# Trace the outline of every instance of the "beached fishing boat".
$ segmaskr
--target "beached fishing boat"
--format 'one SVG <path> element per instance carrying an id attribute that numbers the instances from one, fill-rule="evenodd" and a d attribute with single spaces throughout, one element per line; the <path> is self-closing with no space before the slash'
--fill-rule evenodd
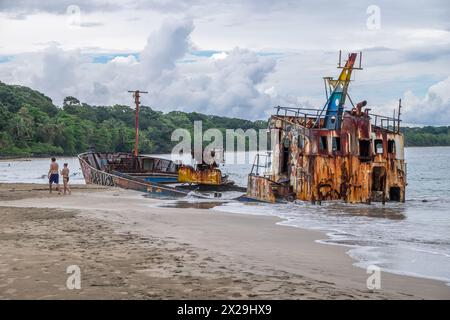
<path id="1" fill-rule="evenodd" d="M 193 183 L 189 179 L 190 183 L 180 178 L 191 167 L 178 164 L 170 160 L 156 157 L 141 155 L 137 156 L 129 153 L 107 153 L 91 151 L 78 155 L 78 157 L 86 184 L 95 184 L 107 186 L 119 187 L 149 193 L 156 196 L 173 197 L 181 197 L 189 194 L 199 197 L 203 197 L 203 195 L 196 193 L 192 193 L 191 190 L 210 191 L 218 191 L 235 190 L 241 191 L 243 190 L 221 176 L 220 170 L 215 169 L 204 169 L 204 175 L 213 172 L 217 174 L 209 177 L 211 179 L 216 179 L 217 183 L 212 183 L 208 184 L 208 176 L 202 177 L 198 177 L 196 181 L 201 181 L 204 183 Z M 196 172 L 202 172 L 199 168 Z M 196 174 L 194 170 L 190 174 Z"/>
<path id="2" fill-rule="evenodd" d="M 362 203 L 394 201 L 405 202 L 406 164 L 404 157 L 404 140 L 400 129 L 401 99 L 392 117 L 373 114 L 365 101 L 353 104 L 348 92 L 352 71 L 356 69 L 361 70 L 361 52 L 358 67 L 354 66 L 358 55 L 352 52 L 343 66 L 339 56 L 339 67 L 343 69 L 337 79 L 330 77 L 324 78 L 326 91 L 326 102 L 322 108 L 316 109 L 306 108 L 276 107 L 276 113 L 269 118 L 269 128 L 272 138 L 271 152 L 267 156 L 257 155 L 251 172 L 248 176 L 247 198 L 268 202 L 301 200 L 315 202 L 326 200 L 343 200 L 350 203 Z M 351 105 L 345 105 L 348 99 Z"/>
<path id="3" fill-rule="evenodd" d="M 175 186 L 170 186 L 165 184 L 177 182 L 178 178 L 178 165 L 170 160 L 146 156 L 134 156 L 134 154 L 124 153 L 103 153 L 92 151 L 78 155 L 83 175 L 86 183 L 125 188 L 144 192 L 160 196 L 175 197 L 186 196 L 190 191 L 181 189 Z"/>

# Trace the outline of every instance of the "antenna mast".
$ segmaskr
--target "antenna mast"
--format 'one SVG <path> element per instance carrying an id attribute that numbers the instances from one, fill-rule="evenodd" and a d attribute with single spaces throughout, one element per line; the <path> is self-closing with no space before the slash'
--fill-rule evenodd
<path id="1" fill-rule="evenodd" d="M 136 108 L 135 128 L 135 139 L 134 156 L 137 157 L 138 155 L 139 135 L 139 114 L 140 98 L 140 94 L 146 94 L 149 92 L 137 90 L 131 91 L 130 89 L 129 93 L 133 93 L 133 96 Z"/>

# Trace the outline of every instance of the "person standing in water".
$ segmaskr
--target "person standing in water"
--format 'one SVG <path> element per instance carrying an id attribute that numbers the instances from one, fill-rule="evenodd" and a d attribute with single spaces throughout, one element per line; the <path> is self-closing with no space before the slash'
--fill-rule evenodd
<path id="1" fill-rule="evenodd" d="M 61 175 L 63 179 L 64 195 L 68 192 L 70 196 L 71 193 L 71 190 L 69 186 L 69 175 L 70 171 L 68 167 L 68 163 L 64 163 L 64 166 L 62 170 L 61 171 Z"/>
<path id="2" fill-rule="evenodd" d="M 57 187 L 58 194 L 60 194 L 59 177 L 59 166 L 57 162 L 56 163 L 56 158 L 53 157 L 51 160 L 50 168 L 48 173 L 49 183 L 49 192 L 52 193 L 52 184 L 55 183 Z"/>

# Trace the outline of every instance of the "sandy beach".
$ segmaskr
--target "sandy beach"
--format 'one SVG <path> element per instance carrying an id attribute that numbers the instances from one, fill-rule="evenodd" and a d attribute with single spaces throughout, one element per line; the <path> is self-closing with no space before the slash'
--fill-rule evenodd
<path id="1" fill-rule="evenodd" d="M 314 241 L 327 238 L 324 233 L 296 228 L 276 225 L 279 219 L 273 217 L 233 214 L 203 209 L 157 207 L 163 200 L 149 199 L 134 191 L 94 186 L 73 186 L 72 196 L 49 194 L 45 185 L 31 184 L 0 184 L 0 299 L 249 299 L 450 299 L 450 287 L 439 281 L 382 273 L 380 290 L 369 290 L 366 286 L 367 272 L 354 266 L 344 247 L 321 244 Z M 66 267 L 77 264 L 81 271 L 81 290 L 69 290 L 66 285 L 67 276 Z"/>

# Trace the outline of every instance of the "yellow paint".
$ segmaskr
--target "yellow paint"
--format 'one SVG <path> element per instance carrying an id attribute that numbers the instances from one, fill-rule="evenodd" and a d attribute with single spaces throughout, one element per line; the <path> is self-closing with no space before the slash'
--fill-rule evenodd
<path id="1" fill-rule="evenodd" d="M 218 185 L 222 184 L 222 174 L 219 169 L 211 168 L 213 169 L 196 170 L 190 166 L 180 166 L 178 173 L 178 182 L 183 183 L 195 184 L 204 185 Z"/>

